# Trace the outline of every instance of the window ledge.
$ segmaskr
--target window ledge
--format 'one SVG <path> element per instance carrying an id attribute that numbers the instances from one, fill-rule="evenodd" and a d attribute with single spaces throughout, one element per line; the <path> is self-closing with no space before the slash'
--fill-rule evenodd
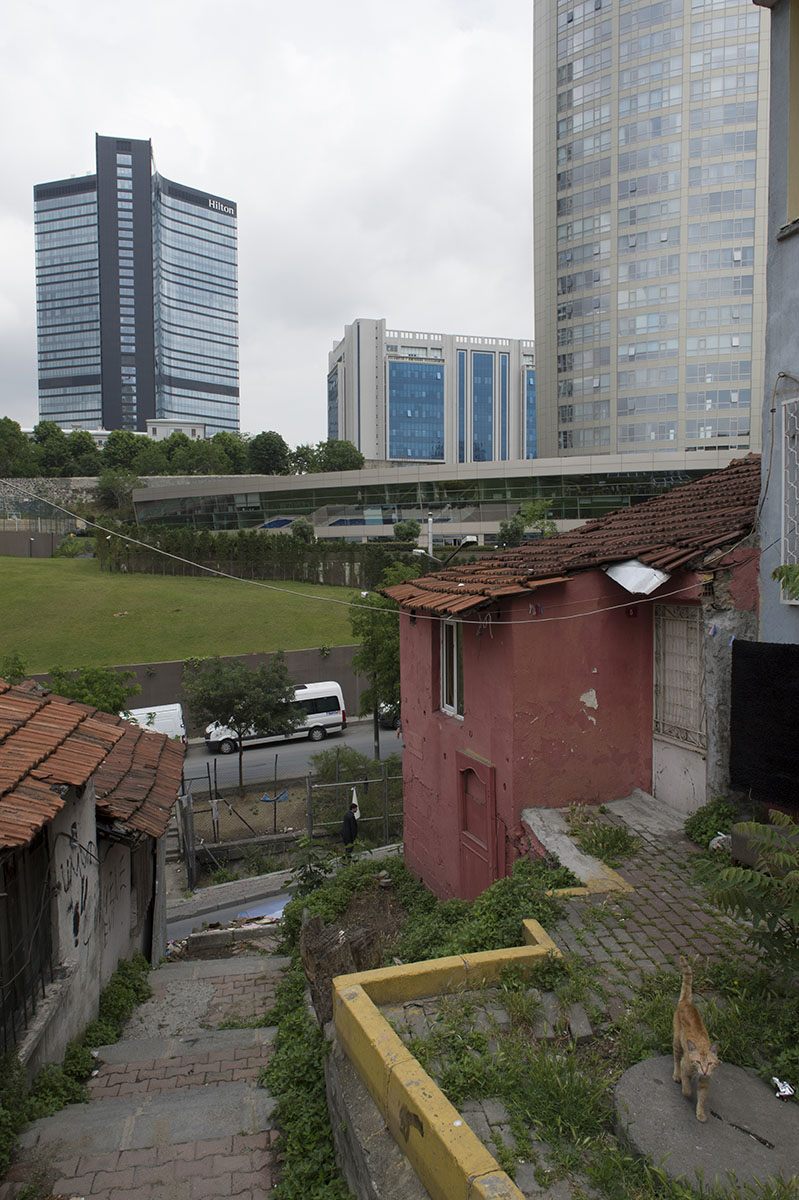
<path id="1" fill-rule="evenodd" d="M 776 235 L 776 239 L 780 241 L 784 240 L 798 233 L 799 233 L 799 217 L 797 217 L 780 228 Z"/>

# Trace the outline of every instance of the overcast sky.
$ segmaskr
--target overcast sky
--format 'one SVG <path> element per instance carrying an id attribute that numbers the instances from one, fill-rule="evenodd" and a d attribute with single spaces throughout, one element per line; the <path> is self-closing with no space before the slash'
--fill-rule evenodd
<path id="1" fill-rule="evenodd" d="M 35 1 L 10 6 L 0 27 L 4 186 L 0 198 L 3 267 L 0 273 L 0 413 L 32 426 L 37 416 L 32 190 L 34 183 L 94 172 L 94 134 L 152 139 L 156 166 L 168 178 L 233 199 L 238 203 L 240 310 L 241 422 L 244 432 L 275 428 L 293 445 L 326 437 L 326 353 L 355 317 L 386 317 L 389 328 L 532 338 L 531 118 L 532 0 L 406 0 L 401 6 L 378 0 L 235 0 L 142 0 L 126 5 L 90 0 Z"/>

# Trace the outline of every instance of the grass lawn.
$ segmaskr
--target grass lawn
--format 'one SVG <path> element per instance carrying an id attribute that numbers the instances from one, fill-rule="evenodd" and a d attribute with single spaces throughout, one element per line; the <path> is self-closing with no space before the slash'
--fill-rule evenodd
<path id="1" fill-rule="evenodd" d="M 95 559 L 28 559 L 0 556 L 0 656 L 18 650 L 30 672 L 45 672 L 53 666 L 97 666 L 180 660 L 195 656 L 222 655 L 352 644 L 354 640 L 347 618 L 351 589 L 287 582 L 265 586 L 228 580 L 101 572 Z M 345 603 L 328 603 L 329 597 Z"/>

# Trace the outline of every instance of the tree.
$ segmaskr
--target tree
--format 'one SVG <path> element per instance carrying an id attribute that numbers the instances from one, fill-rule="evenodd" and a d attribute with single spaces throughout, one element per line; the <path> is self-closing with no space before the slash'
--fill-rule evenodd
<path id="1" fill-rule="evenodd" d="M 270 475 L 278 475 L 287 474 L 289 469 L 289 447 L 280 434 L 273 431 L 266 431 L 255 435 L 247 444 L 247 452 L 248 468 L 250 473 Z"/>
<path id="2" fill-rule="evenodd" d="M 799 563 L 792 563 L 790 564 L 784 564 L 776 568 L 772 574 L 772 578 L 780 582 L 786 597 L 799 601 Z"/>
<path id="3" fill-rule="evenodd" d="M 111 468 L 104 470 L 98 479 L 95 491 L 98 501 L 107 510 L 118 510 L 120 515 L 132 515 L 132 489 L 143 486 L 141 481 L 132 471 L 122 468 Z"/>
<path id="4" fill-rule="evenodd" d="M 138 476 L 156 476 L 169 474 L 170 468 L 163 442 L 157 442 L 151 439 L 141 439 L 142 444 L 132 462 L 131 469 Z"/>
<path id="5" fill-rule="evenodd" d="M 541 498 L 522 505 L 517 513 L 508 519 L 500 521 L 499 526 L 498 541 L 502 546 L 514 547 L 522 545 L 526 529 L 533 529 L 542 537 L 553 536 L 557 531 L 555 523 L 547 515 L 552 505 L 552 499 Z"/>
<path id="6" fill-rule="evenodd" d="M 67 443 L 67 436 L 61 428 L 54 422 L 45 420 L 38 423 L 34 428 L 33 440 L 36 458 L 40 466 L 41 473 L 48 476 L 62 476 L 66 473 L 69 454 Z"/>
<path id="7" fill-rule="evenodd" d="M 365 461 L 364 457 L 351 442 L 345 440 L 330 439 L 318 442 L 316 446 L 301 444 L 290 452 L 290 468 L 295 474 L 316 473 L 353 470 L 363 468 Z"/>
<path id="8" fill-rule="evenodd" d="M 379 730 L 378 711 L 381 703 L 394 706 L 399 710 L 400 690 L 399 618 L 397 602 L 373 592 L 354 596 L 349 609 L 349 622 L 354 635 L 361 642 L 351 661 L 355 672 L 366 676 L 369 682 L 361 697 L 360 715 L 373 714 L 375 733 L 375 758 L 379 758 Z M 387 587 L 419 576 L 421 568 L 416 564 L 395 563 L 385 569 L 379 586 Z"/>
<path id="9" fill-rule="evenodd" d="M 419 536 L 421 530 L 421 526 L 419 522 L 412 519 L 395 522 L 393 528 L 394 538 L 399 541 L 408 542 L 416 542 Z"/>
<path id="10" fill-rule="evenodd" d="M 89 667 L 70 669 L 57 666 L 49 670 L 49 687 L 57 694 L 92 706 L 104 712 L 115 714 L 127 711 L 130 698 L 141 691 L 132 671 L 119 671 L 109 667 Z"/>
<path id="11" fill-rule="evenodd" d="M 105 468 L 123 468 L 129 471 L 144 439 L 130 430 L 116 429 L 109 434 L 103 450 L 103 464 Z"/>
<path id="12" fill-rule="evenodd" d="M 251 671 L 241 660 L 226 660 L 216 657 L 205 660 L 192 660 L 184 665 L 183 691 L 193 715 L 198 719 L 228 726 L 235 733 L 238 744 L 239 788 L 243 794 L 243 737 L 249 730 L 268 731 L 277 734 L 289 734 L 303 722 L 305 713 L 294 701 L 295 685 L 288 672 L 283 654 L 279 651 L 268 662 Z"/>
<path id="13" fill-rule="evenodd" d="M 23 432 L 19 424 L 8 417 L 2 417 L 0 421 L 0 478 L 31 477 L 39 475 L 40 471 L 33 444 Z"/>
<path id="14" fill-rule="evenodd" d="M 316 449 L 317 471 L 323 472 L 344 471 L 361 469 L 365 463 L 364 455 L 348 440 L 329 439 L 318 443 Z"/>
<path id="15" fill-rule="evenodd" d="M 312 544 L 316 539 L 313 524 L 304 517 L 300 517 L 292 521 L 290 527 L 289 531 L 292 537 L 306 544 Z"/>
<path id="16" fill-rule="evenodd" d="M 0 660 L 0 678 L 10 685 L 16 685 L 22 682 L 26 676 L 26 667 L 23 659 L 18 651 L 13 651 L 4 655 Z"/>
<path id="17" fill-rule="evenodd" d="M 777 810 L 769 810 L 768 823 L 751 821 L 736 825 L 736 832 L 747 841 L 756 858 L 754 867 L 729 865 L 729 857 L 718 852 L 711 858 L 697 860 L 697 874 L 715 904 L 748 924 L 750 939 L 760 950 L 771 966 L 789 978 L 794 977 L 799 969 L 799 828 L 792 817 Z"/>
<path id="18" fill-rule="evenodd" d="M 319 470 L 317 463 L 317 453 L 315 447 L 309 444 L 300 444 L 294 450 L 290 452 L 290 467 L 293 473 L 298 474 L 314 473 Z"/>
<path id="19" fill-rule="evenodd" d="M 247 443 L 241 435 L 228 431 L 223 430 L 214 435 L 210 442 L 222 451 L 227 461 L 227 468 L 225 473 L 232 474 L 242 474 L 247 472 L 248 459 L 247 450 Z"/>
<path id="20" fill-rule="evenodd" d="M 103 459 L 101 454 L 88 430 L 76 429 L 67 434 L 66 441 L 68 454 L 67 469 L 70 476 L 87 476 L 96 477 L 101 472 Z"/>

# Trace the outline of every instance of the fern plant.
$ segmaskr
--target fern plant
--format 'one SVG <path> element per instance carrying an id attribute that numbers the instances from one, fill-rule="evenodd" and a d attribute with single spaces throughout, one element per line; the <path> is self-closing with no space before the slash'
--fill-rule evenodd
<path id="1" fill-rule="evenodd" d="M 715 903 L 732 914 L 752 922 L 752 939 L 779 972 L 790 973 L 799 970 L 799 828 L 789 815 L 771 809 L 768 824 L 751 821 L 736 827 L 749 841 L 757 856 L 755 867 L 723 866 L 710 859 L 698 867 L 701 880 Z"/>

